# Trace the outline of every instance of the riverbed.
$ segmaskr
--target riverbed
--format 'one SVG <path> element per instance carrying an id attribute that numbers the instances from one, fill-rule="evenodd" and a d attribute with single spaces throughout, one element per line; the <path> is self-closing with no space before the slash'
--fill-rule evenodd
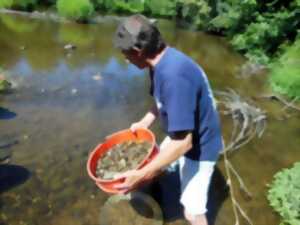
<path id="1" fill-rule="evenodd" d="M 118 20 L 106 19 L 96 24 L 77 24 L 69 22 L 61 23 L 51 21 L 34 19 L 13 15 L 0 14 L 0 66 L 13 85 L 13 92 L 0 97 L 0 143 L 8 140 L 15 144 L 6 146 L 11 153 L 9 163 L 0 165 L 1 173 L 0 224 L 7 225 L 98 225 L 100 209 L 109 196 L 98 189 L 87 175 L 86 162 L 89 152 L 109 134 L 129 127 L 131 123 L 140 119 L 153 103 L 149 90 L 149 81 L 148 72 L 126 63 L 121 54 L 113 48 L 112 39 Z M 266 199 L 267 185 L 271 183 L 273 175 L 283 167 L 291 167 L 293 163 L 300 160 L 300 126 L 300 114 L 292 110 L 281 110 L 284 106 L 278 102 L 259 97 L 270 93 L 266 71 L 245 77 L 241 76 L 240 68 L 246 61 L 241 55 L 235 52 L 224 38 L 199 32 L 188 31 L 177 27 L 173 21 L 159 20 L 158 25 L 168 43 L 189 55 L 203 67 L 207 74 L 213 90 L 232 89 L 267 113 L 267 127 L 262 137 L 254 139 L 231 156 L 231 161 L 242 177 L 252 194 L 252 199 L 243 198 L 234 182 L 238 200 L 255 225 L 279 225 L 279 217 L 273 212 Z M 234 217 L 228 192 L 223 162 L 221 158 L 217 165 L 219 176 L 213 184 L 215 196 L 214 225 L 234 225 Z M 159 126 L 155 124 L 153 128 L 159 143 L 164 137 Z M 225 137 L 229 136 L 228 118 L 222 116 Z M 164 223 L 170 225 L 186 224 L 181 218 Z M 66 45 L 71 45 L 75 48 L 65 49 Z M 243 219 L 241 224 L 248 224 Z"/>

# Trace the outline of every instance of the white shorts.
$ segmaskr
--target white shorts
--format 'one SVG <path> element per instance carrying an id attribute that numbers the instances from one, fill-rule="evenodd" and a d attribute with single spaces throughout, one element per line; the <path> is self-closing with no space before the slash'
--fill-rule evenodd
<path id="1" fill-rule="evenodd" d="M 184 207 L 187 213 L 194 216 L 204 214 L 208 211 L 206 207 L 208 198 L 208 192 L 214 168 L 216 162 L 208 161 L 198 161 L 192 160 L 186 157 L 181 156 L 178 161 L 173 163 L 170 167 L 174 167 L 175 165 L 179 163 L 179 168 L 181 187 L 181 195 L 180 202 Z M 170 138 L 166 137 L 160 147 L 162 150 L 163 145 L 167 144 L 170 140 Z"/>

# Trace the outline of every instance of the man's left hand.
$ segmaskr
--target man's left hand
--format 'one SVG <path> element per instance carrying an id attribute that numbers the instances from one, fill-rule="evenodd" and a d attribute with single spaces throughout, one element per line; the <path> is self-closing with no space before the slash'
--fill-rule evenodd
<path id="1" fill-rule="evenodd" d="M 122 184 L 118 184 L 114 186 L 117 189 L 123 192 L 123 193 L 127 193 L 134 188 L 142 181 L 146 174 L 141 170 L 131 170 L 124 173 L 118 175 L 114 177 L 114 178 L 118 179 L 125 178 L 125 180 Z"/>

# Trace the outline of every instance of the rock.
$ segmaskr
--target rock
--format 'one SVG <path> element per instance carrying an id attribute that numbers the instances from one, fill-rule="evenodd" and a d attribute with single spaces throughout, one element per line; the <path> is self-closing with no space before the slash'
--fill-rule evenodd
<path id="1" fill-rule="evenodd" d="M 238 77 L 245 78 L 246 78 L 262 73 L 266 68 L 266 66 L 249 62 L 246 62 L 240 69 L 239 67 L 238 73 Z"/>
<path id="2" fill-rule="evenodd" d="M 71 44 L 68 44 L 64 46 L 64 49 L 67 50 L 75 50 L 77 47 L 76 46 Z"/>
<path id="3" fill-rule="evenodd" d="M 101 80 L 102 78 L 101 74 L 99 73 L 98 73 L 91 78 L 96 81 L 98 80 Z"/>
<path id="4" fill-rule="evenodd" d="M 29 138 L 29 136 L 27 135 L 23 135 L 23 140 L 28 140 Z"/>
<path id="5" fill-rule="evenodd" d="M 107 224 L 116 225 L 163 225 L 163 218 L 161 209 L 157 202 L 149 195 L 141 192 L 132 192 L 131 194 L 125 195 L 115 195 L 109 198 L 108 199 L 103 206 L 100 211 L 100 225 L 109 225 Z"/>
<path id="6" fill-rule="evenodd" d="M 143 142 L 125 141 L 127 142 L 120 143 L 115 145 L 105 154 L 98 160 L 96 172 L 97 177 L 105 179 L 113 179 L 115 174 L 124 172 L 128 170 L 136 169 L 139 164 L 145 158 L 148 153 L 149 148 L 151 147 L 151 143 L 145 141 Z"/>
<path id="7" fill-rule="evenodd" d="M 10 149 L 4 148 L 5 149 L 0 148 L 0 163 L 5 163 L 9 162 L 9 161 L 11 157 L 12 153 Z"/>
<path id="8" fill-rule="evenodd" d="M 148 20 L 151 22 L 149 23 L 153 24 L 157 24 L 157 19 L 152 18 Z"/>
<path id="9" fill-rule="evenodd" d="M 74 88 L 71 90 L 71 94 L 73 95 L 77 94 L 78 90 Z"/>
<path id="10" fill-rule="evenodd" d="M 5 93 L 10 91 L 12 87 L 12 84 L 4 78 L 4 76 L 0 74 L 0 93 Z"/>
<path id="11" fill-rule="evenodd" d="M 7 141 L 0 141 L 0 149 L 4 149 L 9 148 L 14 145 L 18 144 L 20 142 L 17 140 L 9 140 Z"/>

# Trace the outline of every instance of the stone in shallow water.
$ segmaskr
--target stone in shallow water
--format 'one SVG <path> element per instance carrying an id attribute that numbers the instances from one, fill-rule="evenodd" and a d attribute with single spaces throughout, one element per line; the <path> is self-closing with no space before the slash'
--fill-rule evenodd
<path id="1" fill-rule="evenodd" d="M 72 50 L 76 49 L 76 46 L 72 44 L 68 44 L 64 46 L 64 49 L 67 50 Z"/>
<path id="2" fill-rule="evenodd" d="M 107 200 L 102 208 L 101 208 L 99 220 L 100 220 L 100 225 L 163 225 L 163 218 L 161 209 L 157 202 L 149 195 L 139 192 L 132 192 L 131 194 L 125 195 L 114 195 Z"/>
<path id="3" fill-rule="evenodd" d="M 11 90 L 12 84 L 1 76 L 1 73 L 0 76 L 0 93 L 9 92 Z"/>
<path id="4" fill-rule="evenodd" d="M 151 146 L 151 142 L 141 141 L 136 142 L 132 141 L 128 141 L 121 143 L 114 146 L 105 154 L 98 160 L 96 172 L 97 177 L 104 179 L 113 179 L 115 174 L 124 172 L 128 170 L 136 169 L 137 167 L 147 155 Z"/>
<path id="5" fill-rule="evenodd" d="M 10 149 L 4 149 L 0 148 L 0 163 L 5 161 L 6 160 L 10 158 L 12 153 Z"/>

